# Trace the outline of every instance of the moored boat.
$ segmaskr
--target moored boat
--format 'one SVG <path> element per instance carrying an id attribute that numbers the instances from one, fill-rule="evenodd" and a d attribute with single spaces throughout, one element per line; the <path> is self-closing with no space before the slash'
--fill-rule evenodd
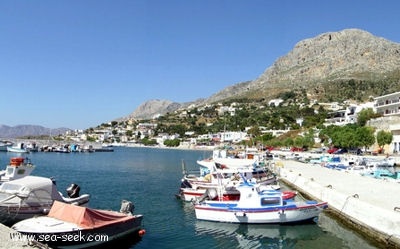
<path id="1" fill-rule="evenodd" d="M 31 174 L 35 167 L 28 158 L 17 157 L 13 157 L 12 159 L 11 157 L 9 164 L 7 165 L 5 170 L 0 171 L 0 184 L 4 182 L 5 182 L 22 178 Z"/>
<path id="2" fill-rule="evenodd" d="M 21 220 L 33 217 L 34 216 L 47 214 L 51 207 L 54 201 L 58 201 L 78 205 L 86 205 L 89 201 L 90 196 L 87 194 L 79 195 L 80 186 L 73 184 L 67 189 L 68 197 L 64 197 L 57 189 L 55 182 L 49 178 L 34 176 L 25 176 L 25 177 L 11 181 L 5 182 L 0 185 L 0 223 L 10 225 Z"/>
<path id="3" fill-rule="evenodd" d="M 182 168 L 184 176 L 181 180 L 181 184 L 178 197 L 185 201 L 193 201 L 199 198 L 207 197 L 211 199 L 238 200 L 240 195 L 239 191 L 236 190 L 236 186 L 242 181 L 240 174 L 246 180 L 261 184 L 264 190 L 276 190 L 281 189 L 275 175 L 268 171 L 263 167 L 253 165 L 245 166 L 239 168 L 228 165 L 224 167 L 220 167 L 220 165 L 216 165 L 210 168 L 200 165 L 200 175 L 196 176 L 192 174 L 189 174 L 183 161 L 182 163 Z"/>
<path id="4" fill-rule="evenodd" d="M 46 241 L 42 241 L 51 247 L 64 248 L 84 248 L 98 246 L 103 244 L 112 242 L 130 235 L 143 236 L 145 232 L 142 226 L 143 215 L 139 214 L 133 214 L 134 207 L 132 203 L 127 201 L 122 201 L 121 209 L 119 212 L 106 210 L 93 209 L 86 207 L 82 207 L 55 201 L 47 216 L 35 217 L 21 221 L 11 227 L 22 234 L 28 235 L 32 238 L 54 238 Z M 66 238 L 80 238 L 78 239 L 68 239 Z"/>
<path id="5" fill-rule="evenodd" d="M 217 149 L 213 151 L 212 157 L 199 160 L 197 160 L 197 163 L 202 166 L 209 168 L 213 167 L 217 164 L 223 167 L 228 166 L 232 169 L 235 168 L 240 168 L 258 165 L 264 165 L 266 158 L 265 152 L 260 152 L 254 148 L 247 148 L 243 151 L 238 151 L 223 149 Z"/>
<path id="6" fill-rule="evenodd" d="M 207 200 L 194 204 L 196 219 L 203 220 L 236 223 L 276 223 L 280 224 L 287 223 L 295 223 L 311 221 L 319 215 L 327 206 L 327 202 L 306 201 L 302 202 L 291 200 L 284 200 L 282 192 L 276 191 L 261 191 L 258 185 L 249 183 L 245 181 L 236 188 L 240 191 L 240 197 L 238 201 L 221 201 Z"/>
<path id="7" fill-rule="evenodd" d="M 13 142 L 9 141 L 0 141 L 0 151 L 7 151 L 7 147 L 9 147 L 13 146 Z"/>
<path id="8" fill-rule="evenodd" d="M 29 151 L 25 148 L 24 143 L 18 143 L 17 145 L 9 146 L 7 148 L 7 152 L 20 153 L 29 153 Z"/>

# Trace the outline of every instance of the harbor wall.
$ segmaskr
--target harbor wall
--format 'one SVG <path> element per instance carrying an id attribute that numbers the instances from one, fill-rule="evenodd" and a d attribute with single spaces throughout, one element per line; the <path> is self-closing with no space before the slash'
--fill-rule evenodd
<path id="1" fill-rule="evenodd" d="M 400 206 L 400 183 L 380 181 L 351 173 L 328 169 L 320 166 L 311 165 L 298 162 L 285 161 L 281 166 L 275 169 L 281 180 L 295 188 L 300 192 L 314 199 L 328 202 L 329 207 L 328 211 L 340 219 L 345 223 L 356 229 L 363 235 L 384 248 L 400 248 L 400 209 L 397 208 Z M 392 192 L 386 192 L 389 188 Z"/>

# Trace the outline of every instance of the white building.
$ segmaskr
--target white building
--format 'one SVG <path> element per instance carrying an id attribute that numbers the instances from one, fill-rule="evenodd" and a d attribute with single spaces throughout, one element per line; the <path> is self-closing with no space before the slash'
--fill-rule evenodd
<path id="1" fill-rule="evenodd" d="M 375 109 L 376 113 L 382 114 L 383 116 L 396 115 L 400 116 L 400 92 L 396 92 L 394 93 L 385 95 L 378 97 L 375 98 Z"/>
<path id="2" fill-rule="evenodd" d="M 375 102 L 375 112 L 384 116 L 380 119 L 382 124 L 385 124 L 386 127 L 381 127 L 381 130 L 391 131 L 393 135 L 393 140 L 388 149 L 388 153 L 400 153 L 400 92 L 396 92 L 389 94 L 385 95 L 374 98 Z"/>
<path id="3" fill-rule="evenodd" d="M 248 139 L 248 135 L 246 132 L 242 132 L 226 131 L 228 132 L 223 132 L 219 133 L 221 143 L 222 142 L 234 142 L 234 143 L 242 141 Z"/>
<path id="4" fill-rule="evenodd" d="M 374 109 L 374 103 L 372 102 L 369 102 L 357 105 L 355 104 L 351 104 L 345 109 L 334 111 L 328 114 L 331 116 L 325 120 L 325 126 L 331 125 L 335 125 L 342 126 L 348 124 L 353 124 L 357 122 L 358 113 L 364 109 L 365 109 L 369 108 Z"/>
<path id="5" fill-rule="evenodd" d="M 268 106 L 274 106 L 276 107 L 280 105 L 283 101 L 283 99 L 273 99 L 268 102 Z"/>

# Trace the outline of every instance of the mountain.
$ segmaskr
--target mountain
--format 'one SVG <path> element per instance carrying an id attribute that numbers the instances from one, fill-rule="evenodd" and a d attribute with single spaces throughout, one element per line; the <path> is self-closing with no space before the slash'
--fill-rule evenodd
<path id="1" fill-rule="evenodd" d="M 163 100 L 155 99 L 153 100 L 149 100 L 142 104 L 133 112 L 128 116 L 129 118 L 142 119 L 149 119 L 154 117 L 158 115 L 163 115 L 169 112 L 172 112 L 178 109 L 184 105 L 179 103 L 167 100 Z"/>
<path id="2" fill-rule="evenodd" d="M 0 125 L 0 137 L 3 138 L 17 138 L 27 136 L 53 135 L 63 134 L 70 129 L 64 128 L 51 129 L 40 126 L 34 125 L 19 125 L 11 127 L 11 126 L 4 125 Z"/>
<path id="3" fill-rule="evenodd" d="M 400 76 L 400 45 L 383 38 L 374 36 L 370 33 L 359 29 L 346 29 L 338 32 L 327 32 L 312 38 L 303 40 L 297 43 L 292 51 L 276 60 L 274 64 L 268 68 L 255 80 L 249 86 L 249 91 L 256 95 L 261 92 L 264 96 L 271 96 L 279 92 L 295 89 L 300 87 L 307 90 L 311 95 L 337 95 L 337 91 L 350 84 L 354 90 L 359 90 L 364 94 L 372 94 L 379 95 L 399 90 L 398 84 Z M 385 85 L 386 89 L 382 89 L 381 84 Z"/>
<path id="4" fill-rule="evenodd" d="M 256 79 L 250 81 L 238 83 L 221 90 L 208 98 L 193 102 L 197 104 L 211 103 L 228 99 L 253 98 L 271 99 L 278 97 L 281 93 L 298 90 L 306 92 L 310 98 L 327 101 L 337 101 L 349 99 L 364 101 L 371 96 L 379 96 L 393 92 L 400 91 L 400 44 L 375 36 L 368 32 L 358 29 L 346 29 L 341 31 L 324 33 L 298 42 L 290 52 L 279 58 Z M 131 115 L 135 117 L 151 118 L 155 113 L 164 114 L 187 105 L 164 100 L 151 100 L 138 107 Z"/>

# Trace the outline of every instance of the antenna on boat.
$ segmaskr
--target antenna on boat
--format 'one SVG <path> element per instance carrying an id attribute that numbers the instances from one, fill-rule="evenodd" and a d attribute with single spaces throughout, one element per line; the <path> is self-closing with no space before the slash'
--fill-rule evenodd
<path id="1" fill-rule="evenodd" d="M 187 173 L 185 162 L 183 158 L 182 160 L 182 163 L 181 163 L 183 176 L 184 174 L 186 177 Z"/>

